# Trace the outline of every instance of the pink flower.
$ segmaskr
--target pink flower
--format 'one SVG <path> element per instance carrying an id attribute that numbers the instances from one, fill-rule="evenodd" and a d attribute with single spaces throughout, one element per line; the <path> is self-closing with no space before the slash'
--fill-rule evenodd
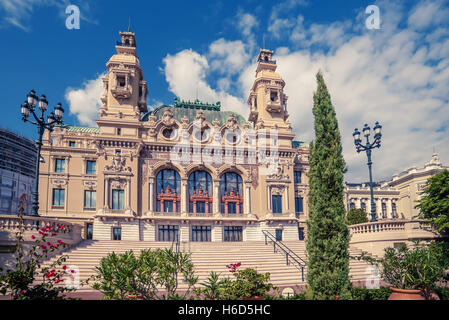
<path id="1" fill-rule="evenodd" d="M 56 241 L 60 244 L 64 244 L 65 243 L 61 240 Z"/>
<path id="2" fill-rule="evenodd" d="M 44 245 L 43 245 L 40 247 L 44 250 L 46 250 L 48 248 Z"/>
<path id="3" fill-rule="evenodd" d="M 13 296 L 14 299 L 18 298 L 18 296 L 19 295 L 15 294 Z"/>
<path id="4" fill-rule="evenodd" d="M 67 266 L 65 264 L 62 268 L 64 269 L 62 270 L 66 270 L 67 268 Z"/>
<path id="5" fill-rule="evenodd" d="M 36 237 L 33 235 L 30 237 L 34 240 Z"/>
<path id="6" fill-rule="evenodd" d="M 24 294 L 25 292 L 25 290 L 21 290 L 20 294 Z"/>
<path id="7" fill-rule="evenodd" d="M 71 270 L 71 273 L 75 273 L 76 271 L 75 270 Z"/>

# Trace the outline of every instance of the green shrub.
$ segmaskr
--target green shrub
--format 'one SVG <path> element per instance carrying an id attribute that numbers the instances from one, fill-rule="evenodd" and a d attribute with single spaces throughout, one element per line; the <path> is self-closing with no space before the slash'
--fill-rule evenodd
<path id="1" fill-rule="evenodd" d="M 159 249 L 152 251 L 148 249 L 141 251 L 140 256 L 136 257 L 132 251 L 129 251 L 119 255 L 113 253 L 102 259 L 100 264 L 97 268 L 97 274 L 94 278 L 96 281 L 93 286 L 94 289 L 102 291 L 104 295 L 104 299 L 117 299 L 121 300 L 132 299 L 139 297 L 143 299 L 185 299 L 199 278 L 194 277 L 193 266 L 190 260 L 190 254 L 186 254 L 168 249 Z M 176 293 L 179 281 L 178 274 L 182 274 L 183 280 L 189 285 L 187 290 L 182 296 Z M 161 287 L 165 289 L 162 295 L 159 291 Z"/>
<path id="2" fill-rule="evenodd" d="M 363 300 L 367 301 L 378 300 L 388 300 L 388 298 L 391 294 L 391 290 L 387 287 L 383 287 L 376 289 L 371 289 L 354 287 L 351 289 L 353 300 Z"/>
<path id="3" fill-rule="evenodd" d="M 438 295 L 441 300 L 449 300 L 449 288 L 441 287 L 436 287 L 434 290 L 437 295 Z"/>
<path id="4" fill-rule="evenodd" d="M 259 296 L 264 296 L 274 287 L 269 281 L 270 277 L 270 273 L 261 274 L 257 272 L 257 270 L 251 268 L 247 268 L 233 273 L 236 279 L 234 280 L 227 278 L 223 280 L 222 285 L 221 295 L 224 299 L 235 300 Z"/>
<path id="5" fill-rule="evenodd" d="M 360 209 L 352 209 L 348 212 L 347 217 L 348 225 L 352 225 L 357 224 L 364 223 L 368 222 L 367 214 L 364 210 Z"/>

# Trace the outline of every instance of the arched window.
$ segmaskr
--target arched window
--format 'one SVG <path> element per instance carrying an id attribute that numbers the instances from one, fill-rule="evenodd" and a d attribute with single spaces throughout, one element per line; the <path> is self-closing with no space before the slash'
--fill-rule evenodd
<path id="1" fill-rule="evenodd" d="M 188 182 L 189 188 L 189 212 L 197 214 L 207 214 L 212 213 L 212 203 L 213 199 L 212 192 L 212 179 L 209 173 L 205 171 L 196 171 L 190 174 Z"/>
<path id="2" fill-rule="evenodd" d="M 221 175 L 220 188 L 221 212 L 225 214 L 243 214 L 243 189 L 242 178 L 236 173 L 232 172 L 228 172 Z"/>
<path id="3" fill-rule="evenodd" d="M 180 212 L 180 176 L 178 172 L 174 170 L 170 169 L 165 169 L 160 171 L 157 175 L 156 180 L 156 206 L 157 204 L 156 212 Z"/>

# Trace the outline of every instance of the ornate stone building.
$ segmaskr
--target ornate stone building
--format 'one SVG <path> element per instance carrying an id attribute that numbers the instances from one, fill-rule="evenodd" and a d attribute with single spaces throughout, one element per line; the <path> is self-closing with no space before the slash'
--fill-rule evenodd
<path id="1" fill-rule="evenodd" d="M 420 213 L 415 207 L 421 196 L 421 193 L 427 180 L 433 175 L 449 168 L 442 164 L 437 153 L 434 153 L 431 160 L 421 168 L 413 167 L 407 169 L 399 174 L 393 175 L 391 179 L 387 181 L 376 183 L 374 190 L 374 194 L 376 209 L 376 215 L 378 220 L 396 219 L 409 220 L 413 219 Z M 370 221 L 370 214 L 371 206 L 369 184 L 361 184 L 345 183 L 345 200 L 347 204 L 348 210 L 358 208 L 365 210 Z"/>
<path id="2" fill-rule="evenodd" d="M 40 215 L 67 220 L 84 226 L 84 237 L 103 240 L 173 241 L 177 236 L 182 241 L 252 241 L 264 239 L 263 230 L 269 231 L 279 239 L 288 240 L 304 239 L 306 221 L 308 217 L 308 191 L 309 149 L 307 144 L 294 140 L 287 107 L 288 96 L 284 92 L 285 82 L 277 72 L 276 61 L 272 60 L 272 52 L 263 48 L 259 53 L 254 82 L 248 97 L 249 116 L 247 120 L 237 113 L 222 111 L 220 102 L 186 101 L 176 98 L 173 105 L 163 105 L 148 112 L 146 102 L 148 89 L 137 54 L 135 34 L 131 32 L 120 32 L 121 41 L 116 46 L 117 53 L 106 63 L 107 75 L 103 78 L 104 88 L 96 127 L 62 126 L 45 135 L 42 153 L 45 162 L 41 164 L 39 176 Z M 444 169 L 436 154 L 423 169 L 412 168 L 375 187 L 375 194 L 378 219 L 410 219 L 417 214 L 414 206 L 424 183 L 432 175 Z M 367 185 L 346 183 L 345 198 L 348 208 L 364 208 L 369 215 L 369 189 Z"/>
<path id="3" fill-rule="evenodd" d="M 86 238 L 155 241 L 173 241 L 178 235 L 181 241 L 242 241 L 263 240 L 262 230 L 267 230 L 284 240 L 303 239 L 307 214 L 307 177 L 309 149 L 305 143 L 295 141 L 287 110 L 287 96 L 284 91 L 285 83 L 276 71 L 277 66 L 270 50 L 260 50 L 254 83 L 249 93 L 248 104 L 250 112 L 247 122 L 240 114 L 222 110 L 219 102 L 213 104 L 197 101 L 186 101 L 176 98 L 172 106 L 161 106 L 148 112 L 146 102 L 148 90 L 137 55 L 135 33 L 120 32 L 121 42 L 116 45 L 117 52 L 106 64 L 108 74 L 103 78 L 104 90 L 96 128 L 64 126 L 45 136 L 42 152 L 45 162 L 40 167 L 40 215 L 64 219 L 83 224 Z"/>

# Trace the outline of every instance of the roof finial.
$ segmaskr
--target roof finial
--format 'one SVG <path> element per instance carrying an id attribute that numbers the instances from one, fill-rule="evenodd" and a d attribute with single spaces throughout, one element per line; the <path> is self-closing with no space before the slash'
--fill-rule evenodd
<path id="1" fill-rule="evenodd" d="M 265 34 L 263 34 L 263 49 L 266 49 L 265 42 Z"/>
<path id="2" fill-rule="evenodd" d="M 131 19 L 129 15 L 129 23 L 128 28 L 128 32 L 130 32 L 131 28 L 130 30 Z"/>

